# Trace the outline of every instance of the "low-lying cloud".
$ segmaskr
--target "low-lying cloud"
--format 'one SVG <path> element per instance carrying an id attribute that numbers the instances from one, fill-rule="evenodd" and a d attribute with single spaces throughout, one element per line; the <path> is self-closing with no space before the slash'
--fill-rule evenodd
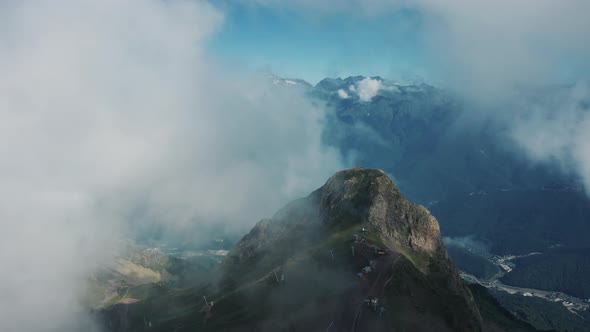
<path id="1" fill-rule="evenodd" d="M 443 241 L 446 246 L 452 246 L 457 247 L 474 252 L 482 254 L 489 253 L 489 245 L 483 242 L 484 241 L 477 240 L 475 236 L 469 235 L 470 236 L 458 237 L 443 237 Z"/>
<path id="2" fill-rule="evenodd" d="M 0 5 L 0 131 L 0 177 L 3 185 L 0 189 L 0 260 L 3 270 L 0 280 L 0 331 L 54 331 L 89 329 L 78 316 L 82 311 L 77 301 L 84 288 L 84 280 L 93 269 L 117 253 L 117 238 L 126 233 L 130 221 L 158 223 L 182 227 L 195 223 L 225 222 L 245 226 L 273 213 L 282 204 L 317 187 L 333 172 L 342 167 L 337 152 L 322 146 L 321 135 L 324 109 L 309 102 L 300 90 L 276 87 L 263 76 L 225 71 L 202 52 L 202 45 L 223 22 L 223 15 L 208 3 L 196 1 L 71 1 L 6 2 Z"/>
<path id="3" fill-rule="evenodd" d="M 383 84 L 382 80 L 378 78 L 367 77 L 363 79 L 348 87 L 349 92 L 357 95 L 360 100 L 364 102 L 370 102 L 382 90 L 393 91 L 397 91 L 397 86 L 388 86 Z M 342 89 L 337 91 L 337 92 L 341 99 L 346 99 L 350 97 L 349 93 Z"/>
<path id="4" fill-rule="evenodd" d="M 379 91 L 382 87 L 382 84 L 380 80 L 367 77 L 362 80 L 356 84 L 356 87 L 354 91 L 358 93 L 360 100 L 367 102 L 371 101 L 373 97 L 375 97 Z"/>
<path id="5" fill-rule="evenodd" d="M 513 104 L 515 108 L 519 110 L 511 120 L 510 133 L 515 141 L 525 148 L 524 150 L 531 159 L 555 165 L 565 172 L 575 171 L 584 181 L 586 190 L 590 190 L 590 149 L 586 143 L 590 141 L 590 89 L 587 83 L 581 81 L 574 86 L 557 87 L 553 89 L 535 93 L 531 96 L 518 96 Z"/>
<path id="6" fill-rule="evenodd" d="M 536 1 L 497 1 L 485 3 L 458 0 L 443 3 L 427 0 L 419 2 L 417 9 L 426 13 L 433 23 L 423 33 L 430 50 L 440 58 L 431 65 L 446 77 L 447 85 L 470 102 L 470 117 L 485 121 L 490 119 L 506 129 L 507 135 L 535 162 L 550 163 L 559 167 L 566 173 L 574 173 L 581 177 L 590 191 L 590 149 L 586 143 L 590 129 L 588 118 L 588 103 L 590 92 L 587 82 L 590 78 L 590 49 L 585 31 L 590 31 L 590 23 L 585 13 L 590 12 L 590 2 L 577 0 L 560 2 L 546 0 Z"/>
<path id="7" fill-rule="evenodd" d="M 349 98 L 349 94 L 343 89 L 339 89 L 337 92 L 340 98 L 344 99 L 348 99 Z"/>

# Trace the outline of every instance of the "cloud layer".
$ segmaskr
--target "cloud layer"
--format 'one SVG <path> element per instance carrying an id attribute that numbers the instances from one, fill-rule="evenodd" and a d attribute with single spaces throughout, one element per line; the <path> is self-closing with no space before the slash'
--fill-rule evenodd
<path id="1" fill-rule="evenodd" d="M 430 52 L 438 57 L 431 65 L 448 86 L 471 102 L 470 113 L 479 113 L 469 115 L 502 123 L 515 143 L 525 151 L 533 161 L 548 162 L 559 165 L 564 171 L 579 174 L 590 191 L 590 147 L 585 144 L 590 127 L 587 104 L 590 94 L 587 83 L 590 77 L 590 45 L 586 41 L 590 23 L 586 15 L 590 10 L 590 2 L 577 0 L 556 2 L 548 0 L 532 1 L 509 1 L 479 2 L 456 0 L 443 3 L 437 1 L 423 0 L 415 8 L 428 17 L 430 22 L 424 31 L 424 38 Z M 563 83 L 575 86 L 564 88 Z"/>
<path id="2" fill-rule="evenodd" d="M 321 146 L 321 132 L 324 110 L 306 100 L 301 90 L 276 87 L 263 76 L 226 72 L 203 54 L 202 45 L 223 21 L 222 14 L 207 3 L 195 1 L 72 1 L 56 4 L 52 1 L 10 2 L 0 5 L 0 133 L 0 180 L 3 184 L 0 190 L 0 261 L 3 271 L 0 281 L 0 331 L 54 331 L 89 329 L 74 324 L 85 324 L 78 316 L 82 311 L 76 302 L 84 287 L 84 279 L 95 267 L 116 254 L 118 236 L 125 233 L 129 221 L 169 224 L 181 227 L 194 223 L 226 222 L 246 226 L 270 214 L 284 203 L 317 187 L 333 172 L 342 167 L 336 152 Z"/>
<path id="3" fill-rule="evenodd" d="M 574 172 L 585 182 L 586 191 L 590 191 L 590 148 L 587 143 L 590 138 L 590 88 L 586 82 L 582 81 L 573 86 L 557 87 L 550 90 L 543 90 L 530 96 L 522 95 L 516 96 L 512 105 L 517 111 L 510 119 L 510 132 L 514 140 L 524 147 L 526 152 L 531 159 L 553 164 L 565 172 Z"/>

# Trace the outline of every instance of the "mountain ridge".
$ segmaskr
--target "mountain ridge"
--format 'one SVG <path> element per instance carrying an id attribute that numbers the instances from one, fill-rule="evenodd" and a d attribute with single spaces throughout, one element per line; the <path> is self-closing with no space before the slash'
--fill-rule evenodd
<path id="1" fill-rule="evenodd" d="M 230 253 L 224 264 L 225 284 L 226 291 L 240 289 L 238 285 L 265 279 L 271 284 L 278 275 L 293 279 L 291 275 L 316 265 L 318 270 L 331 276 L 336 270 L 340 278 L 349 279 L 343 289 L 333 290 L 340 301 L 357 302 L 362 299 L 363 290 L 382 300 L 384 310 L 397 309 L 395 313 L 382 320 L 355 322 L 376 331 L 385 331 L 396 326 L 426 330 L 419 319 L 404 322 L 398 315 L 400 311 L 415 316 L 423 315 L 423 319 L 445 330 L 481 331 L 482 325 L 481 318 L 472 296 L 449 259 L 441 239 L 438 224 L 425 208 L 407 201 L 393 182 L 383 171 L 354 168 L 336 173 L 323 186 L 304 198 L 287 205 L 271 218 L 260 221 L 236 246 Z M 375 275 L 368 276 L 365 284 L 355 285 L 354 268 L 375 265 Z M 277 326 L 275 320 L 285 321 L 286 312 L 278 311 L 273 318 L 261 317 L 270 326 Z M 335 328 L 342 328 L 349 323 L 346 319 L 333 321 Z M 310 313 L 306 319 L 307 324 L 314 324 L 319 318 Z M 371 250 L 383 250 L 383 257 L 372 258 Z M 303 327 L 292 321 L 292 328 L 297 331 Z M 309 299 L 310 303 L 322 302 L 322 299 Z M 423 314 L 416 313 L 415 306 L 422 308 Z M 300 254 L 311 247 L 312 253 Z M 354 238 L 361 238 L 360 242 L 349 240 Z M 453 308 L 449 310 L 448 303 L 453 303 Z M 368 250 L 368 257 L 362 256 Z M 340 309 L 349 312 L 349 308 Z"/>
<path id="2" fill-rule="evenodd" d="M 137 300 L 130 303 L 119 302 L 96 313 L 106 330 L 119 332 L 152 331 L 323 331 L 532 331 L 502 309 L 480 290 L 476 299 L 458 274 L 445 249 L 436 219 L 423 207 L 408 201 L 394 182 L 384 171 L 373 169 L 353 168 L 338 172 L 308 196 L 292 201 L 269 218 L 260 220 L 234 247 L 208 281 L 200 284 L 181 279 L 127 288 L 124 293 Z M 479 305 L 485 306 L 485 318 L 480 314 Z"/>

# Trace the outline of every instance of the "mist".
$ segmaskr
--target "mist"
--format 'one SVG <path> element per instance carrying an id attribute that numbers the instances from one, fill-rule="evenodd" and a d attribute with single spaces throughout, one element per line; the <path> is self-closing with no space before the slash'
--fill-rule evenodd
<path id="1" fill-rule="evenodd" d="M 92 330 L 79 302 L 87 276 L 98 267 L 117 256 L 121 240 L 146 223 L 182 229 L 198 223 L 205 225 L 224 223 L 237 227 L 248 227 L 290 200 L 310 191 L 335 171 L 344 167 L 337 151 L 321 145 L 322 125 L 326 109 L 305 99 L 303 89 L 277 87 L 264 75 L 243 71 L 230 71 L 203 51 L 204 44 L 223 23 L 223 14 L 205 1 L 65 1 L 5 2 L 0 5 L 0 130 L 1 205 L 0 210 L 0 260 L 3 270 L 0 280 L 0 331 L 39 331 Z"/>
<path id="2" fill-rule="evenodd" d="M 327 109 L 307 99 L 302 88 L 277 86 L 263 74 L 249 72 L 221 62 L 206 52 L 206 43 L 224 23 L 223 12 L 206 1 L 66 1 L 7 1 L 0 3 L 0 106 L 0 263 L 4 269 L 0 279 L 0 331 L 92 330 L 79 302 L 88 274 L 118 254 L 122 240 L 144 225 L 155 225 L 178 230 L 222 224 L 241 230 L 270 215 L 289 200 L 309 193 L 335 171 L 348 166 L 337 150 L 322 145 L 322 130 Z M 464 0 L 439 2 L 434 0 L 314 1 L 289 1 L 289 9 L 310 10 L 326 16 L 333 12 L 357 14 L 367 19 L 402 10 L 415 11 L 427 19 L 419 34 L 428 60 L 422 68 L 445 87 L 468 99 L 472 118 L 492 119 L 506 128 L 506 135 L 534 162 L 551 163 L 582 178 L 590 189 L 589 111 L 590 47 L 588 41 L 590 2 L 581 0 L 555 2 L 548 0 L 496 1 L 485 4 Z M 277 0 L 252 0 L 255 5 L 278 6 Z M 538 98 L 546 87 L 553 97 Z"/>
<path id="3" fill-rule="evenodd" d="M 443 237 L 443 241 L 446 246 L 452 246 L 476 252 L 476 253 L 485 254 L 489 253 L 489 245 L 479 240 L 473 235 L 461 237 Z"/>
<path id="4" fill-rule="evenodd" d="M 441 57 L 432 63 L 444 79 L 446 86 L 465 99 L 470 107 L 467 125 L 489 121 L 496 122 L 508 140 L 513 142 L 515 153 L 523 153 L 534 163 L 544 163 L 583 180 L 588 193 L 590 189 L 590 150 L 587 145 L 590 124 L 588 117 L 590 66 L 590 47 L 586 40 L 590 25 L 587 15 L 590 9 L 590 2 L 573 0 L 564 2 L 542 1 L 495 1 L 491 3 L 477 3 L 466 1 L 452 1 L 444 4 L 434 1 L 422 1 L 418 8 L 432 17 L 433 26 L 423 33 L 430 51 Z"/>
<path id="5" fill-rule="evenodd" d="M 514 143 L 516 153 L 523 151 L 533 163 L 544 163 L 581 178 L 585 184 L 586 190 L 590 190 L 590 151 L 585 143 L 590 129 L 588 118 L 588 103 L 590 92 L 587 82 L 590 77 L 590 47 L 586 41 L 590 25 L 586 15 L 590 9 L 590 3 L 583 1 L 554 2 L 550 1 L 497 1 L 485 4 L 466 1 L 453 1 L 444 4 L 433 1 L 424 1 L 420 8 L 434 17 L 435 26 L 440 27 L 425 30 L 425 39 L 433 50 L 441 56 L 439 66 L 443 67 L 448 87 L 469 102 L 470 108 L 468 117 L 477 121 L 494 121 L 505 130 L 505 136 Z"/>
<path id="6" fill-rule="evenodd" d="M 590 46 L 588 42 L 590 2 L 583 0 L 553 1 L 549 0 L 503 0 L 487 2 L 463 0 L 438 1 L 434 0 L 407 1 L 403 0 L 331 0 L 321 1 L 295 0 L 286 5 L 277 0 L 244 1 L 254 5 L 308 12 L 319 16 L 341 15 L 353 17 L 361 22 L 399 13 L 410 13 L 408 20 L 418 17 L 412 24 L 419 39 L 416 43 L 420 50 L 415 74 L 424 72 L 428 83 L 444 88 L 465 101 L 466 109 L 458 127 L 473 129 L 490 122 L 496 123 L 500 135 L 513 146 L 515 153 L 523 153 L 534 163 L 548 164 L 582 179 L 588 191 L 590 187 L 590 150 L 586 143 L 590 130 L 588 118 L 588 104 L 590 73 Z M 542 97 L 551 93 L 552 98 Z M 392 35 L 396 25 L 392 23 Z M 534 93 L 539 99 L 531 98 Z"/>

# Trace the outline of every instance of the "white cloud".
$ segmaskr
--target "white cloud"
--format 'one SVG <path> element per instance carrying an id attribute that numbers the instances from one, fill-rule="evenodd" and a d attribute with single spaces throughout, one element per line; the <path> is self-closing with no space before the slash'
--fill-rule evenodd
<path id="1" fill-rule="evenodd" d="M 379 91 L 382 87 L 382 81 L 368 77 L 357 83 L 356 89 L 358 93 L 359 98 L 363 101 L 368 102 L 372 100 L 372 98 L 376 96 Z"/>
<path id="2" fill-rule="evenodd" d="M 347 92 L 342 89 L 339 89 L 338 92 L 337 92 L 340 98 L 345 99 L 349 98 L 349 96 Z"/>
<path id="3" fill-rule="evenodd" d="M 519 96 L 513 107 L 516 111 L 514 117 L 509 118 L 511 125 L 511 133 L 514 139 L 520 146 L 524 147 L 526 152 L 531 159 L 545 162 L 556 163 L 564 170 L 568 171 L 573 169 L 585 182 L 586 190 L 590 192 L 590 147 L 586 143 L 590 138 L 590 114 L 587 108 L 590 101 L 590 89 L 588 84 L 581 82 L 571 89 L 566 89 L 562 91 L 551 91 L 542 96 L 536 96 L 531 100 Z"/>
<path id="4" fill-rule="evenodd" d="M 483 242 L 476 239 L 472 234 L 468 236 L 460 237 L 443 237 L 443 241 L 446 246 L 453 246 L 471 250 L 481 253 L 489 253 L 489 246 Z"/>
<path id="5" fill-rule="evenodd" d="M 225 72 L 202 55 L 201 44 L 222 24 L 222 14 L 206 3 L 195 1 L 132 0 L 128 1 L 63 1 L 58 4 L 48 1 L 12 2 L 0 4 L 0 128 L 0 199 L 0 331 L 41 331 L 90 330 L 76 319 L 82 310 L 76 302 L 88 273 L 116 252 L 116 238 L 124 233 L 131 216 L 142 215 L 142 221 L 178 225 L 224 221 L 247 225 L 272 213 L 285 202 L 316 187 L 341 166 L 337 153 L 320 145 L 323 111 L 307 101 L 299 89 L 281 89 L 265 78 L 242 73 Z"/>

